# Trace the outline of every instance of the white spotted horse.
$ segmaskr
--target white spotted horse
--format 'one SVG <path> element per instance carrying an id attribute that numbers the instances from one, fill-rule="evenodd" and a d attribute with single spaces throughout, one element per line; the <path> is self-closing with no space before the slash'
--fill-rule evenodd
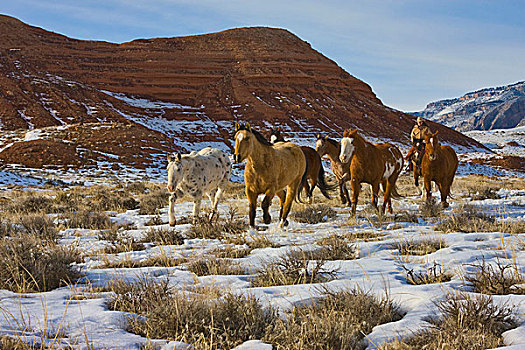
<path id="1" fill-rule="evenodd" d="M 210 221 L 217 211 L 217 207 L 223 192 L 228 188 L 231 172 L 231 162 L 227 154 L 219 149 L 207 147 L 197 152 L 193 152 L 189 154 L 177 154 L 168 156 L 168 190 L 171 194 L 169 200 L 169 223 L 172 227 L 176 222 L 174 207 L 176 200 L 184 195 L 188 195 L 192 197 L 194 202 L 193 215 L 194 224 L 198 218 L 203 193 L 207 195 L 212 203 L 212 212 L 210 216 Z"/>

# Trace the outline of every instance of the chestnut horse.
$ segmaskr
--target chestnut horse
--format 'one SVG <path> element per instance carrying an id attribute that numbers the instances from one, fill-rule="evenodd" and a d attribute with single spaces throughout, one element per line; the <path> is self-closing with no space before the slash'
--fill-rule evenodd
<path id="1" fill-rule="evenodd" d="M 279 215 L 281 228 L 288 224 L 287 217 L 294 199 L 299 199 L 299 189 L 305 184 L 308 165 L 305 157 L 299 146 L 289 142 L 280 142 L 273 145 L 260 133 L 250 127 L 249 123 L 242 125 L 235 123 L 235 134 L 234 159 L 237 164 L 247 159 L 244 172 L 245 189 L 249 204 L 249 219 L 251 227 L 255 227 L 255 220 L 257 197 L 261 194 L 266 195 L 262 201 L 263 219 L 265 224 L 269 224 L 271 220 L 269 209 L 272 199 L 276 194 L 279 198 L 281 206 Z"/>
<path id="2" fill-rule="evenodd" d="M 344 163 L 350 163 L 350 178 L 352 193 L 352 215 L 355 215 L 360 188 L 362 182 L 371 184 L 372 190 L 372 204 L 377 210 L 377 200 L 380 184 L 382 185 L 384 193 L 384 201 L 382 207 L 383 214 L 387 205 L 390 213 L 392 213 L 391 196 L 400 197 L 396 190 L 396 182 L 399 175 L 403 168 L 403 157 L 398 148 L 389 143 L 373 144 L 367 141 L 354 130 L 353 131 L 345 130 L 341 142 L 340 160 Z"/>
<path id="3" fill-rule="evenodd" d="M 317 186 L 321 192 L 327 199 L 332 199 L 327 191 L 333 190 L 336 186 L 329 186 L 325 180 L 325 174 L 320 155 L 313 148 L 306 146 L 299 146 L 303 152 L 308 164 L 308 169 L 307 178 L 310 182 L 310 184 L 306 181 L 303 188 L 306 192 L 310 203 L 311 202 L 314 188 Z M 285 140 L 281 133 L 281 128 L 270 128 L 270 143 L 275 144 L 278 142 L 285 142 Z"/>
<path id="4" fill-rule="evenodd" d="M 342 204 L 347 204 L 351 205 L 351 200 L 345 183 L 350 179 L 350 170 L 349 163 L 343 163 L 339 160 L 340 150 L 340 143 L 326 136 L 322 137 L 318 133 L 315 149 L 322 158 L 326 154 L 331 163 L 331 170 L 335 175 L 338 182 L 340 197 Z"/>
<path id="5" fill-rule="evenodd" d="M 434 181 L 438 186 L 441 196 L 442 207 L 447 208 L 449 205 L 446 200 L 450 195 L 450 191 L 458 164 L 458 158 L 455 151 L 449 145 L 440 145 L 437 135 L 438 131 L 434 133 L 428 133 L 424 135 L 425 149 L 421 165 L 421 172 L 423 179 L 426 192 L 426 200 L 431 200 L 431 182 Z"/>

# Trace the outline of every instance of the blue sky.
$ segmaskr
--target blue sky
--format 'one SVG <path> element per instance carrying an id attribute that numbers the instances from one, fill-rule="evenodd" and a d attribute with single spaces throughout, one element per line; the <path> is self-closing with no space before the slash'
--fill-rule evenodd
<path id="1" fill-rule="evenodd" d="M 207 33 L 242 26 L 265 26 L 286 28 L 311 44 L 314 48 L 335 61 L 348 72 L 369 84 L 386 105 L 405 111 L 421 110 L 429 102 L 444 98 L 458 97 L 466 92 L 486 87 L 504 85 L 525 79 L 525 0 L 515 1 L 500 0 L 488 1 L 361 0 L 357 1 L 304 0 L 300 1 L 253 0 L 105 0 L 101 1 L 87 0 L 78 1 L 52 0 L 0 0 L 0 13 L 16 17 L 27 23 L 75 38 L 123 42 L 139 38 L 168 37 Z"/>

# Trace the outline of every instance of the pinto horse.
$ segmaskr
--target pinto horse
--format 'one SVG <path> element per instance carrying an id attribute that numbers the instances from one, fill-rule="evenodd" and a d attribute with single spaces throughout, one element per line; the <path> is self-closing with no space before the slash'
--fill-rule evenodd
<path id="1" fill-rule="evenodd" d="M 315 149 L 322 158 L 326 154 L 331 163 L 331 170 L 335 175 L 338 182 L 340 197 L 342 204 L 347 204 L 351 205 L 351 200 L 345 183 L 350 179 L 350 170 L 349 163 L 343 163 L 339 160 L 340 150 L 340 143 L 325 136 L 323 137 L 318 134 L 315 146 Z"/>
<path id="2" fill-rule="evenodd" d="M 403 157 L 398 148 L 389 143 L 373 144 L 367 141 L 354 130 L 345 130 L 341 142 L 340 162 L 345 163 L 350 163 L 350 178 L 352 193 L 352 215 L 355 215 L 360 188 L 362 182 L 371 184 L 372 190 L 372 204 L 377 210 L 377 199 L 380 185 L 382 185 L 384 193 L 384 201 L 382 207 L 383 214 L 387 205 L 390 213 L 392 214 L 391 197 L 399 197 L 396 188 L 396 181 L 403 168 Z"/>
<path id="3" fill-rule="evenodd" d="M 234 159 L 237 164 L 247 159 L 244 172 L 245 184 L 245 189 L 249 204 L 249 219 L 251 227 L 255 227 L 255 220 L 257 197 L 261 194 L 265 195 L 262 202 L 263 218 L 265 224 L 269 224 L 271 220 L 269 209 L 273 196 L 278 195 L 281 205 L 279 219 L 281 228 L 288 224 L 287 217 L 294 199 L 300 200 L 300 190 L 306 181 L 308 164 L 300 147 L 290 142 L 280 142 L 273 145 L 260 133 L 250 127 L 249 123 L 242 125 L 235 123 L 235 134 Z"/>
<path id="4" fill-rule="evenodd" d="M 425 151 L 422 160 L 421 167 L 421 171 L 424 182 L 424 186 L 426 191 L 425 195 L 427 200 L 431 200 L 431 182 L 434 181 L 438 186 L 441 196 L 442 207 L 447 208 L 449 205 L 446 200 L 450 195 L 450 190 L 458 165 L 458 158 L 456 153 L 449 145 L 440 145 L 437 135 L 438 131 L 434 133 L 428 133 L 424 135 Z"/>
<path id="5" fill-rule="evenodd" d="M 313 148 L 306 146 L 300 146 L 308 163 L 308 171 L 307 178 L 310 182 L 310 184 L 306 181 L 303 188 L 305 191 L 310 202 L 312 201 L 312 196 L 314 188 L 317 186 L 321 192 L 327 199 L 331 199 L 328 191 L 336 188 L 327 184 L 325 178 L 325 174 L 320 155 Z M 285 142 L 285 140 L 281 133 L 280 128 L 270 128 L 270 143 L 275 144 L 278 142 Z"/>

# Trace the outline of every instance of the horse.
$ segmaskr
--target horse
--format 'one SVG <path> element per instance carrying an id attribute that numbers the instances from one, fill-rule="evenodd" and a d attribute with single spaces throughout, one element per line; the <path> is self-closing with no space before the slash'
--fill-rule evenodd
<path id="1" fill-rule="evenodd" d="M 417 141 L 414 145 L 415 149 L 413 156 L 409 161 L 412 162 L 413 174 L 414 184 L 418 190 L 419 191 L 419 195 L 422 195 L 422 192 L 419 186 L 419 178 L 421 175 L 421 164 L 424 153 L 425 147 L 425 143 L 421 141 Z"/>
<path id="2" fill-rule="evenodd" d="M 325 174 L 320 155 L 313 148 L 306 146 L 300 146 L 308 163 L 308 171 L 307 178 L 310 182 L 310 184 L 306 181 L 303 188 L 307 194 L 310 204 L 311 202 L 314 188 L 317 186 L 321 192 L 327 199 L 332 199 L 327 191 L 334 189 L 334 186 L 327 185 L 325 178 Z M 278 142 L 285 142 L 285 140 L 281 133 L 281 128 L 270 128 L 270 141 L 273 145 Z"/>
<path id="3" fill-rule="evenodd" d="M 428 133 L 424 135 L 425 151 L 422 159 L 421 168 L 421 172 L 426 193 L 424 194 L 427 200 L 431 200 L 431 182 L 433 181 L 437 185 L 441 195 L 441 203 L 444 209 L 450 205 L 446 201 L 450 194 L 450 190 L 458 165 L 458 158 L 456 153 L 449 145 L 440 145 L 437 135 L 438 131 L 434 133 Z"/>
<path id="4" fill-rule="evenodd" d="M 231 172 L 231 162 L 227 154 L 219 149 L 207 147 L 199 151 L 181 155 L 180 153 L 168 156 L 168 190 L 171 194 L 169 198 L 169 225 L 174 226 L 176 222 L 174 208 L 177 198 L 181 197 L 185 194 L 189 194 L 193 199 L 194 204 L 193 211 L 193 223 L 195 224 L 198 218 L 202 198 L 203 194 L 207 194 L 212 204 L 213 209 L 210 215 L 210 221 L 217 211 L 217 207 L 223 192 L 228 188 Z"/>
<path id="5" fill-rule="evenodd" d="M 294 199 L 300 201 L 300 193 L 299 189 L 303 187 L 307 177 L 308 163 L 300 147 L 290 142 L 279 142 L 273 145 L 259 132 L 251 128 L 249 123 L 242 125 L 235 123 L 235 131 L 234 162 L 239 163 L 246 159 L 244 175 L 245 181 L 245 190 L 249 204 L 249 222 L 251 227 L 255 229 L 255 219 L 257 199 L 260 194 L 265 194 L 261 206 L 263 213 L 263 220 L 265 224 L 271 224 L 269 209 L 273 198 L 276 194 L 280 201 L 279 227 L 282 228 L 288 225 L 287 217 Z"/>
<path id="6" fill-rule="evenodd" d="M 345 130 L 341 142 L 341 150 L 339 158 L 342 163 L 350 163 L 350 181 L 352 192 L 352 215 L 355 215 L 360 188 L 362 182 L 371 184 L 372 190 L 372 205 L 377 209 L 377 199 L 380 185 L 382 185 L 384 193 L 384 199 L 381 212 L 384 214 L 386 206 L 388 205 L 389 213 L 392 214 L 391 197 L 399 197 L 396 188 L 396 182 L 399 175 L 403 168 L 403 157 L 398 148 L 389 143 L 373 144 L 367 141 L 355 130 Z"/>
<path id="7" fill-rule="evenodd" d="M 340 197 L 342 204 L 347 204 L 351 205 L 351 200 L 345 183 L 350 179 L 350 170 L 349 163 L 343 163 L 339 160 L 340 148 L 340 143 L 326 136 L 322 137 L 318 133 L 315 148 L 321 158 L 326 155 L 329 159 L 331 163 L 331 170 L 335 175 L 338 182 Z"/>

